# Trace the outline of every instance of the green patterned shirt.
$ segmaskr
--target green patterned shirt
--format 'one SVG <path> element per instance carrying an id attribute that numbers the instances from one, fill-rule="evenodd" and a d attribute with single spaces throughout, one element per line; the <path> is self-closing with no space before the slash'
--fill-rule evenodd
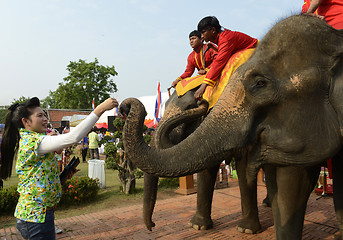
<path id="1" fill-rule="evenodd" d="M 55 153 L 50 153 L 39 156 L 38 157 L 37 152 L 39 145 L 46 134 L 41 134 L 24 129 L 20 129 L 20 134 L 21 138 L 19 143 L 19 147 L 16 165 L 16 170 L 19 178 L 18 189 L 17 189 L 20 195 L 14 216 L 24 221 L 30 222 L 43 223 L 45 222 L 45 218 L 46 208 L 55 206 L 59 202 L 61 195 L 61 185 L 59 177 L 59 170 L 57 161 L 55 157 Z"/>

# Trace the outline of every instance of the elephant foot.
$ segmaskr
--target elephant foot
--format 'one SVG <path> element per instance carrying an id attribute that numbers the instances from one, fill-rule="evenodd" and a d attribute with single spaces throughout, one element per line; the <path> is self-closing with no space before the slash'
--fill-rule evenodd
<path id="1" fill-rule="evenodd" d="M 242 219 L 238 226 L 237 225 L 237 230 L 242 233 L 253 234 L 260 233 L 262 231 L 261 226 L 258 220 L 253 221 L 251 220 Z"/>
<path id="2" fill-rule="evenodd" d="M 194 215 L 189 224 L 189 226 L 195 229 L 196 230 L 205 230 L 213 228 L 213 221 L 209 218 L 199 217 L 198 215 Z"/>

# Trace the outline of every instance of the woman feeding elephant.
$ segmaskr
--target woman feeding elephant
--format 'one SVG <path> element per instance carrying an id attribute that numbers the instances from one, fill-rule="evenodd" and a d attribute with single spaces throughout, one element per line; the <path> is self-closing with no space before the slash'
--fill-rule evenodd
<path id="1" fill-rule="evenodd" d="M 45 114 L 41 108 L 39 99 L 34 97 L 22 104 L 14 104 L 10 107 L 6 116 L 5 129 L 1 145 L 0 179 L 5 179 L 11 176 L 12 163 L 16 156 L 16 168 L 19 180 L 17 191 L 19 192 L 19 198 L 14 215 L 17 219 L 16 224 L 17 229 L 25 239 L 55 239 L 54 212 L 54 208 L 60 200 L 61 194 L 61 190 L 60 173 L 55 155 L 55 151 L 62 149 L 80 141 L 89 131 L 104 112 L 118 106 L 117 100 L 110 98 L 106 100 L 95 108 L 93 112 L 72 131 L 66 134 L 56 135 L 46 135 L 47 130 L 48 120 Z"/>

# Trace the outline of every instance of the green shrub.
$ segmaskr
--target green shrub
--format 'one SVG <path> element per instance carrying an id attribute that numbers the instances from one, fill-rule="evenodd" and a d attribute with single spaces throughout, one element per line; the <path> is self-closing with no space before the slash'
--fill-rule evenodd
<path id="1" fill-rule="evenodd" d="M 112 141 L 114 139 L 111 137 L 112 136 L 106 135 L 101 139 L 100 144 L 100 145 L 105 144 L 108 142 Z"/>
<path id="2" fill-rule="evenodd" d="M 144 176 L 144 172 L 138 168 L 135 169 L 135 173 L 134 173 L 136 178 L 139 179 L 137 178 L 142 178 Z"/>
<path id="3" fill-rule="evenodd" d="M 6 214 L 13 213 L 17 204 L 19 196 L 19 194 L 17 191 L 17 185 L 2 189 L 0 191 L 0 215 L 4 215 Z"/>
<path id="4" fill-rule="evenodd" d="M 179 185 L 179 178 L 159 178 L 159 180 L 158 187 L 161 188 L 177 188 Z"/>
<path id="5" fill-rule="evenodd" d="M 117 148 L 113 142 L 109 142 L 105 145 L 104 152 L 106 155 L 105 164 L 105 168 L 108 169 L 118 170 L 119 168 L 119 156 L 117 152 Z"/>
<path id="6" fill-rule="evenodd" d="M 115 131 L 113 134 L 113 138 L 118 138 L 122 139 L 122 131 Z"/>
<path id="7" fill-rule="evenodd" d="M 87 176 L 84 176 L 80 177 L 74 177 L 66 181 L 66 182 L 62 187 L 62 197 L 60 201 L 59 205 L 67 206 L 72 205 L 77 205 L 81 203 L 93 201 L 96 197 L 100 188 L 99 185 L 99 180 L 97 179 L 92 179 Z"/>
<path id="8" fill-rule="evenodd" d="M 145 142 L 149 144 L 151 142 L 152 138 L 152 136 L 147 134 L 143 136 Z"/>

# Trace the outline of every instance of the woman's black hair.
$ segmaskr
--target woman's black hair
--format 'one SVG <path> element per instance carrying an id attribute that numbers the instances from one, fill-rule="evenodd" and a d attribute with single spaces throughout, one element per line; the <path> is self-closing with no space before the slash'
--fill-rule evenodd
<path id="1" fill-rule="evenodd" d="M 208 30 L 214 27 L 218 33 L 221 32 L 221 26 L 217 18 L 213 16 L 208 16 L 204 18 L 198 23 L 198 30 L 200 33 L 204 31 L 204 30 Z"/>
<path id="2" fill-rule="evenodd" d="M 20 140 L 19 128 L 25 128 L 22 122 L 22 118 L 28 119 L 33 113 L 32 109 L 36 107 L 40 107 L 40 102 L 37 97 L 33 97 L 22 104 L 17 103 L 10 106 L 6 115 L 4 133 L 2 137 L 1 148 L 0 171 L 0 179 L 6 179 L 11 176 L 13 161 L 15 155 L 18 149 L 19 140 Z"/>
<path id="3" fill-rule="evenodd" d="M 193 31 L 189 34 L 189 38 L 193 36 L 195 36 L 199 38 L 200 40 L 201 38 L 201 33 L 199 31 L 195 30 Z"/>

